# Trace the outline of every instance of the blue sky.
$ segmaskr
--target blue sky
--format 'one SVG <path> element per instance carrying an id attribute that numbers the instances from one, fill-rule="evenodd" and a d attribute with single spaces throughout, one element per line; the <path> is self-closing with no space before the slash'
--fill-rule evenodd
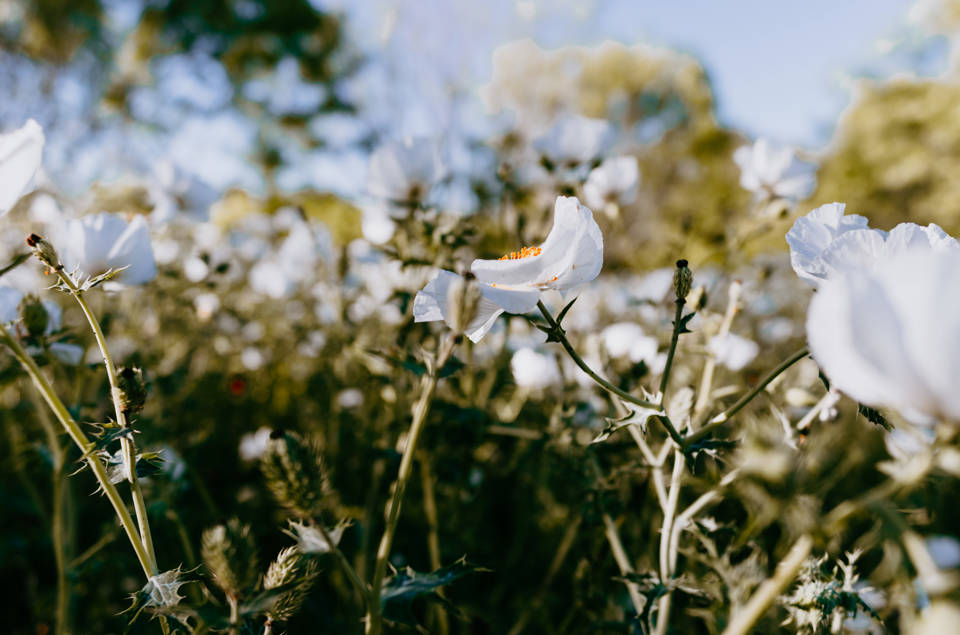
<path id="1" fill-rule="evenodd" d="M 402 0 L 353 2 L 329 0 L 321 4 L 346 11 L 354 38 L 374 48 L 380 46 L 394 71 L 410 80 L 425 99 L 438 92 L 434 82 L 482 83 L 489 77 L 491 52 L 501 43 L 530 36 L 543 47 L 596 44 L 608 39 L 627 43 L 650 43 L 692 54 L 702 62 L 713 81 L 722 122 L 751 134 L 816 149 L 824 145 L 852 92 L 851 77 L 866 71 L 881 75 L 900 68 L 891 53 L 917 37 L 917 31 L 906 24 L 911 2 L 904 0 L 806 0 L 802 2 L 747 0 L 602 0 L 584 1 L 562 0 Z M 433 115 L 412 115 L 413 119 L 436 120 Z"/>

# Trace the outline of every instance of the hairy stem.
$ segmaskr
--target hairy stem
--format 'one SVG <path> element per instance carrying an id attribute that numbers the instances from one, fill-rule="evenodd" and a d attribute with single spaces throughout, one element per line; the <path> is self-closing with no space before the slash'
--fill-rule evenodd
<path id="1" fill-rule="evenodd" d="M 371 598 L 367 608 L 366 634 L 371 635 L 379 635 L 382 630 L 382 618 L 380 602 L 381 589 L 386 573 L 393 541 L 399 519 L 404 493 L 411 474 L 419 438 L 422 432 L 438 381 L 440 372 L 452 353 L 456 340 L 455 336 L 450 336 L 442 343 L 434 364 L 430 371 L 424 378 L 420 397 L 414 408 L 412 421 L 406 439 L 397 478 L 394 484 L 392 495 L 386 509 L 387 522 L 378 548 L 371 588 Z"/>
<path id="2" fill-rule="evenodd" d="M 60 269 L 56 271 L 60 280 L 66 285 L 81 308 L 92 330 L 104 361 L 110 387 L 117 423 L 120 427 L 125 429 L 129 427 L 126 417 L 126 413 L 122 404 L 117 372 L 107 346 L 106 339 L 98 320 L 86 301 L 82 292 L 65 270 Z M 153 574 L 159 574 L 146 505 L 136 473 L 136 453 L 132 436 L 123 435 L 120 439 L 127 480 L 131 489 L 134 507 L 140 532 L 140 538 L 146 551 Z"/>

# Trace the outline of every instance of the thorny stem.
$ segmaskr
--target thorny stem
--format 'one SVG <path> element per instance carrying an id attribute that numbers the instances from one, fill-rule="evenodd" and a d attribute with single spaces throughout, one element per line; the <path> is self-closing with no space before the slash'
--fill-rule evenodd
<path id="1" fill-rule="evenodd" d="M 66 407 L 55 392 L 35 362 L 4 326 L 0 323 L 0 337 L 10 348 L 14 355 L 30 376 L 45 401 L 73 441 L 79 447 L 101 488 L 113 507 L 131 543 L 146 577 L 150 578 L 154 573 L 149 557 L 137 533 L 137 529 L 116 487 L 112 484 L 102 463 L 93 451 L 93 445 L 79 426 L 73 419 Z"/>
<path id="2" fill-rule="evenodd" d="M 619 388 L 600 376 L 592 370 L 575 350 L 567 338 L 563 330 L 542 301 L 538 301 L 537 306 L 551 328 L 550 334 L 558 341 L 578 367 L 582 370 L 595 382 L 606 390 L 616 395 L 625 401 L 646 408 L 662 411 L 662 405 L 638 398 Z M 659 420 L 675 442 L 680 445 L 683 440 L 664 412 L 656 417 Z"/>
<path id="3" fill-rule="evenodd" d="M 456 340 L 456 336 L 450 336 L 442 344 L 432 368 L 424 378 L 420 397 L 414 408 L 411 426 L 408 432 L 397 477 L 393 487 L 393 493 L 386 509 L 387 521 L 379 546 L 371 586 L 371 598 L 367 608 L 367 617 L 365 630 L 368 635 L 379 635 L 382 630 L 382 618 L 380 602 L 381 589 L 386 573 L 393 540 L 397 526 L 404 493 L 411 474 L 418 441 L 423 429 L 439 377 L 440 372 L 452 353 Z"/>
<path id="4" fill-rule="evenodd" d="M 767 610 L 781 592 L 793 581 L 813 547 L 813 538 L 808 534 L 804 534 L 796 541 L 782 561 L 778 564 L 773 576 L 762 583 L 750 598 L 742 609 L 732 616 L 727 628 L 723 631 L 723 635 L 746 635 Z"/>
<path id="5" fill-rule="evenodd" d="M 339 547 L 333 537 L 321 522 L 316 525 L 331 551 L 339 562 L 345 573 L 361 595 L 364 602 L 367 606 L 372 601 L 370 595 L 370 588 L 359 576 Z"/>
<path id="6" fill-rule="evenodd" d="M 83 294 L 66 271 L 61 268 L 56 270 L 58 277 L 67 287 L 80 306 L 91 327 L 103 358 L 108 377 L 117 423 L 123 430 L 129 427 L 121 400 L 117 371 L 109 352 L 104 334 L 98 320 L 86 301 Z M 159 574 L 146 505 L 136 473 L 136 453 L 132 438 L 125 435 L 120 438 L 127 479 L 130 485 L 134 507 L 140 531 L 141 540 L 146 550 L 153 574 Z"/>
<path id="7" fill-rule="evenodd" d="M 806 346 L 797 351 L 772 370 L 753 387 L 728 409 L 714 417 L 704 426 L 695 433 L 685 438 L 682 446 L 686 448 L 709 435 L 715 429 L 721 426 L 741 410 L 761 392 L 769 384 L 792 365 L 808 355 L 810 351 Z"/>
<path id="8" fill-rule="evenodd" d="M 427 543 L 431 569 L 436 570 L 440 569 L 441 563 L 438 514 L 432 473 L 429 463 L 429 458 L 425 453 L 421 453 L 420 459 L 421 473 L 421 481 L 423 496 L 423 508 L 428 527 Z M 442 606 L 435 605 L 434 615 L 439 635 L 447 635 L 449 631 L 449 625 L 446 612 Z"/>

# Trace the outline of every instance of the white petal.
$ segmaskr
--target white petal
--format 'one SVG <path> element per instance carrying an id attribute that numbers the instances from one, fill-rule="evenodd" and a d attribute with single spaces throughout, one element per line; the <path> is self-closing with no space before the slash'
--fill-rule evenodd
<path id="1" fill-rule="evenodd" d="M 603 250 L 603 241 L 601 232 L 590 210 L 573 197 L 559 197 L 556 202 L 553 228 L 545 241 L 541 246 L 539 255 L 510 260 L 475 260 L 471 265 L 471 270 L 481 282 L 502 287 L 527 289 L 532 288 L 551 288 L 563 290 L 594 279 L 602 268 Z"/>
<path id="2" fill-rule="evenodd" d="M 41 127 L 31 118 L 23 127 L 0 136 L 0 215 L 9 212 L 29 186 L 41 164 L 44 136 Z"/>
<path id="3" fill-rule="evenodd" d="M 822 278 L 822 268 L 819 262 L 819 257 L 837 237 L 849 231 L 868 228 L 868 219 L 858 215 L 844 215 L 844 203 L 832 203 L 817 208 L 797 219 L 787 234 L 786 239 L 791 251 L 791 264 L 799 277 L 816 286 Z"/>
<path id="4" fill-rule="evenodd" d="M 108 254 L 108 262 L 113 268 L 127 267 L 121 274 L 117 276 L 116 281 L 129 285 L 145 284 L 155 278 L 157 272 L 152 249 L 149 229 L 145 216 L 137 215 L 124 229 L 121 235 L 113 245 Z"/>

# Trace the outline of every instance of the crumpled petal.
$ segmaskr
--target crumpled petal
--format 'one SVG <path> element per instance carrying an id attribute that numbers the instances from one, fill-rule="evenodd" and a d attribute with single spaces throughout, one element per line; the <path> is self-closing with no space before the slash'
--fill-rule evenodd
<path id="1" fill-rule="evenodd" d="M 844 215 L 844 203 L 831 203 L 819 207 L 797 219 L 792 227 L 786 235 L 786 240 L 790 248 L 791 256 L 791 265 L 799 277 L 816 287 L 823 278 L 823 268 L 819 260 L 820 256 L 838 236 L 853 230 L 868 229 L 868 218 L 858 215 Z"/>
<path id="2" fill-rule="evenodd" d="M 23 127 L 8 133 L 0 135 L 0 216 L 9 212 L 28 188 L 41 164 L 43 147 L 45 139 L 40 125 L 31 118 Z"/>

